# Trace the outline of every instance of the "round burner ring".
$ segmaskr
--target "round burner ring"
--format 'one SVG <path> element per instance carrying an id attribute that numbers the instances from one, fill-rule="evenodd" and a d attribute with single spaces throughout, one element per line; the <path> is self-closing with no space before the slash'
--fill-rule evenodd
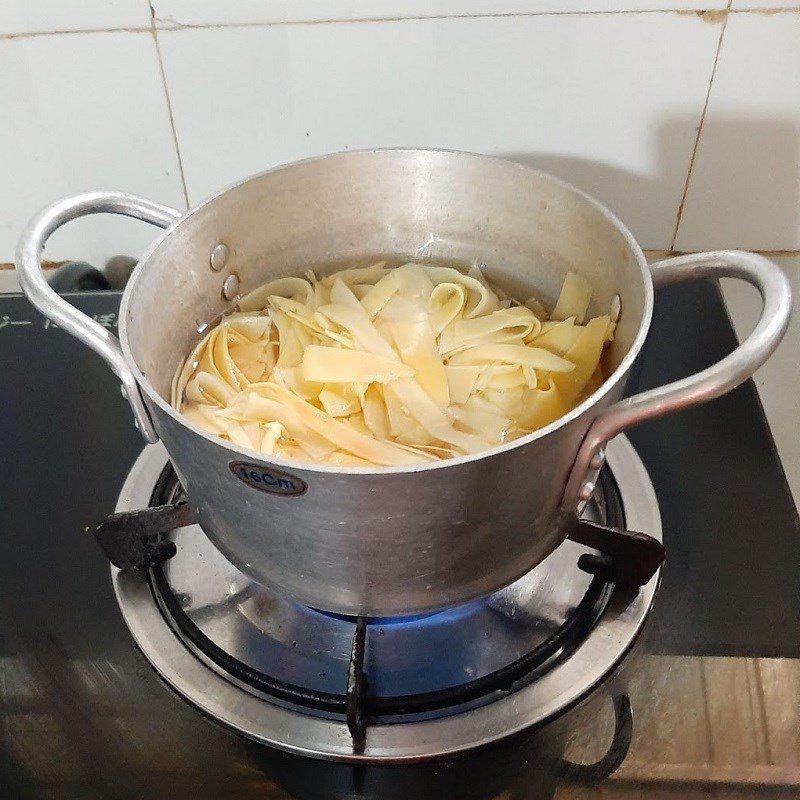
<path id="1" fill-rule="evenodd" d="M 411 761 L 449 754 L 486 744 L 548 720 L 581 700 L 615 668 L 632 645 L 650 609 L 660 577 L 658 573 L 632 600 L 615 591 L 598 621 L 580 646 L 531 684 L 493 702 L 446 717 L 412 722 L 387 723 L 368 727 L 363 752 L 354 752 L 351 736 L 345 721 L 321 718 L 265 701 L 231 682 L 200 660 L 182 644 L 158 607 L 146 575 L 135 573 L 124 574 L 112 567 L 112 579 L 123 616 L 141 650 L 163 678 L 182 696 L 213 718 L 255 740 L 295 753 L 326 759 L 380 763 Z M 619 489 L 628 528 L 647 532 L 661 540 L 661 524 L 656 497 L 645 469 L 628 440 L 620 436 L 607 447 L 607 461 Z M 116 511 L 130 511 L 147 505 L 154 486 L 168 459 L 161 444 L 148 446 L 138 458 L 121 492 Z"/>

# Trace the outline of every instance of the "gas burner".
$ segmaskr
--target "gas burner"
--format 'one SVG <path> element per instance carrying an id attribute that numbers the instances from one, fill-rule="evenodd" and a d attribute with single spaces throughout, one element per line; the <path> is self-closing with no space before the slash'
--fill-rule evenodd
<path id="1" fill-rule="evenodd" d="M 403 762 L 438 756 L 476 747 L 546 721 L 578 702 L 614 670 L 634 642 L 651 606 L 660 574 L 638 590 L 618 588 L 577 568 L 578 560 L 596 552 L 569 540 L 530 573 L 494 595 L 431 614 L 401 619 L 352 619 L 302 606 L 247 578 L 215 549 L 196 524 L 175 529 L 169 537 L 176 555 L 146 572 L 111 572 L 122 614 L 139 646 L 161 676 L 185 698 L 217 720 L 253 739 L 293 752 L 327 759 L 375 762 Z M 585 514 L 595 522 L 645 531 L 661 541 L 661 525 L 656 498 L 645 469 L 627 440 L 620 436 L 607 447 L 607 463 Z M 144 449 L 123 487 L 116 512 L 176 503 L 183 494 L 161 444 Z"/>

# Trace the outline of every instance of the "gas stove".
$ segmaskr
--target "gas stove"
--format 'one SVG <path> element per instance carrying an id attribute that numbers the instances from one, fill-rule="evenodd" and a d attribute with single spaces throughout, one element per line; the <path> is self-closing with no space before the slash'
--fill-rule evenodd
<path id="1" fill-rule="evenodd" d="M 13 405 L 0 422 L 10 458 L 2 475 L 4 531 L 0 539 L 0 694 L 3 722 L 0 756 L 0 797 L 273 797 L 278 798 L 405 797 L 495 798 L 582 797 L 580 785 L 599 783 L 612 798 L 616 768 L 626 781 L 625 755 L 654 723 L 639 664 L 654 654 L 692 658 L 716 656 L 796 658 L 800 652 L 800 551 L 796 514 L 752 383 L 709 405 L 645 425 L 609 444 L 606 464 L 586 514 L 596 522 L 645 532 L 666 543 L 667 566 L 639 589 L 616 585 L 577 566 L 588 548 L 568 540 L 531 573 L 493 595 L 430 614 L 400 619 L 355 619 L 303 606 L 250 581 L 215 550 L 197 525 L 185 525 L 167 534 L 176 554 L 151 569 L 125 573 L 110 567 L 85 527 L 111 514 L 176 503 L 183 492 L 161 445 L 142 447 L 112 377 L 97 358 L 34 312 L 22 297 L 0 297 L 0 380 Z M 696 370 L 732 348 L 734 337 L 716 286 L 701 284 L 661 290 L 650 341 L 630 388 L 645 388 Z M 71 296 L 72 302 L 110 328 L 115 325 L 119 294 L 96 292 Z M 696 313 L 680 316 L 682 337 L 675 337 L 678 312 L 689 304 Z"/>
<path id="2" fill-rule="evenodd" d="M 177 554 L 146 573 L 111 571 L 123 616 L 143 653 L 170 686 L 211 717 L 253 739 L 300 754 L 324 758 L 381 763 L 433 758 L 483 745 L 544 722 L 581 700 L 617 666 L 636 638 L 652 604 L 658 580 L 657 574 L 640 590 L 614 592 L 614 585 L 579 570 L 578 561 L 590 549 L 569 540 L 525 577 L 493 595 L 434 613 L 407 618 L 354 619 L 309 608 L 287 599 L 245 577 L 216 550 L 197 525 L 179 527 L 171 537 Z M 660 539 L 661 527 L 656 498 L 647 474 L 631 445 L 621 437 L 608 448 L 607 464 L 586 514 L 600 522 L 651 531 Z M 162 446 L 154 444 L 140 455 L 123 487 L 116 511 L 121 512 L 172 503 L 182 491 Z"/>

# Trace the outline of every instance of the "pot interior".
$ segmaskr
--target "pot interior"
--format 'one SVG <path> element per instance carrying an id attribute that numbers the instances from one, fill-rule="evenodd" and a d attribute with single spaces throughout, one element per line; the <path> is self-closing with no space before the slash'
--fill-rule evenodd
<path id="1" fill-rule="evenodd" d="M 594 287 L 592 313 L 606 313 L 614 294 L 620 295 L 622 312 L 614 341 L 607 353 L 606 376 L 617 367 L 633 345 L 645 318 L 649 283 L 642 274 L 643 257 L 628 233 L 599 206 L 561 181 L 513 162 L 454 152 L 384 150 L 335 154 L 286 166 L 253 177 L 218 194 L 186 216 L 137 268 L 125 292 L 123 337 L 147 384 L 168 404 L 173 375 L 206 326 L 235 305 L 222 296 L 222 284 L 231 273 L 238 275 L 241 295 L 274 278 L 297 274 L 312 267 L 320 274 L 382 258 L 394 263 L 415 260 L 461 265 L 481 264 L 489 280 L 520 300 L 535 295 L 552 306 L 568 270 L 582 273 Z M 221 272 L 210 269 L 210 252 L 220 242 L 228 246 L 229 256 Z"/>

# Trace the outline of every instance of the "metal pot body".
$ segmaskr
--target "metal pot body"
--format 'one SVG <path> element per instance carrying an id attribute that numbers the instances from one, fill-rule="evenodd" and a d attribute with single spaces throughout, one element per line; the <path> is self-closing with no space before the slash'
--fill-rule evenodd
<path id="1" fill-rule="evenodd" d="M 176 368 L 197 337 L 198 324 L 211 320 L 231 305 L 221 294 L 226 278 L 235 273 L 243 293 L 272 278 L 323 265 L 323 271 L 382 255 L 468 264 L 485 263 L 488 276 L 523 299 L 535 293 L 553 301 L 568 268 L 587 274 L 596 290 L 597 307 L 607 309 L 613 295 L 621 295 L 625 321 L 615 353 L 618 363 L 650 320 L 650 277 L 639 249 L 600 208 L 559 182 L 509 162 L 456 154 L 389 152 L 338 155 L 286 167 L 251 179 L 215 197 L 180 222 L 146 258 L 130 281 L 123 304 L 123 345 L 138 368 L 149 412 L 205 531 L 223 553 L 244 572 L 312 606 L 340 612 L 382 615 L 419 612 L 485 594 L 514 580 L 544 558 L 564 538 L 558 522 L 563 491 L 577 451 L 595 414 L 620 396 L 626 374 L 616 373 L 603 394 L 573 419 L 532 440 L 476 458 L 446 462 L 434 469 L 348 471 L 309 469 L 241 452 L 218 439 L 198 434 L 162 402 Z M 228 258 L 219 273 L 210 268 L 209 255 L 220 242 L 228 248 Z M 281 479 L 302 491 L 281 493 Z"/>
<path id="2" fill-rule="evenodd" d="M 120 316 L 121 351 L 94 340 L 86 330 L 72 330 L 104 355 L 121 378 L 145 435 L 162 438 L 205 533 L 240 570 L 305 604 L 334 612 L 378 616 L 417 613 L 486 594 L 513 581 L 547 556 L 565 538 L 566 520 L 590 489 L 586 475 L 602 463 L 601 443 L 630 422 L 721 393 L 751 373 L 781 337 L 781 319 L 761 335 L 756 354 L 732 376 L 732 367 L 709 389 L 671 386 L 672 396 L 619 404 L 628 372 L 644 340 L 652 313 L 653 279 L 640 248 L 622 224 L 595 200 L 554 178 L 510 161 L 445 151 L 387 150 L 334 154 L 265 172 L 227 189 L 185 215 L 122 195 L 102 195 L 102 209 L 131 214 L 170 227 L 140 262 L 124 293 Z M 615 341 L 607 353 L 606 383 L 569 415 L 536 433 L 481 454 L 410 468 L 332 468 L 271 459 L 207 435 L 168 406 L 171 378 L 205 326 L 234 306 L 233 291 L 243 294 L 270 279 L 314 268 L 324 272 L 387 255 L 392 258 L 483 265 L 489 279 L 520 299 L 534 294 L 553 303 L 568 269 L 582 273 L 594 287 L 593 312 L 603 313 L 619 295 L 622 311 Z M 87 200 L 77 212 L 75 198 L 69 211 L 51 206 L 49 221 L 35 220 L 20 245 L 21 272 L 33 273 L 30 239 L 45 236 L 67 218 L 96 209 Z M 694 276 L 702 270 L 676 259 L 660 272 L 666 281 Z M 789 315 L 786 282 L 771 287 L 779 317 Z M 35 280 L 31 278 L 29 296 L 37 302 Z"/>
<path id="3" fill-rule="evenodd" d="M 386 470 L 366 474 L 308 470 L 294 464 L 281 466 L 254 455 L 234 455 L 226 444 L 191 434 L 180 421 L 156 404 L 149 404 L 153 420 L 203 528 L 228 559 L 247 574 L 313 607 L 345 613 L 367 613 L 371 616 L 416 613 L 483 595 L 512 582 L 546 557 L 562 540 L 560 500 L 576 453 L 592 419 L 593 409 L 547 435 L 521 446 L 437 469 L 399 472 Z M 301 495 L 283 495 L 265 491 L 239 477 L 243 469 L 268 481 L 286 480 L 307 487 Z M 600 402 L 607 405 L 621 391 L 621 381 L 614 393 Z"/>

